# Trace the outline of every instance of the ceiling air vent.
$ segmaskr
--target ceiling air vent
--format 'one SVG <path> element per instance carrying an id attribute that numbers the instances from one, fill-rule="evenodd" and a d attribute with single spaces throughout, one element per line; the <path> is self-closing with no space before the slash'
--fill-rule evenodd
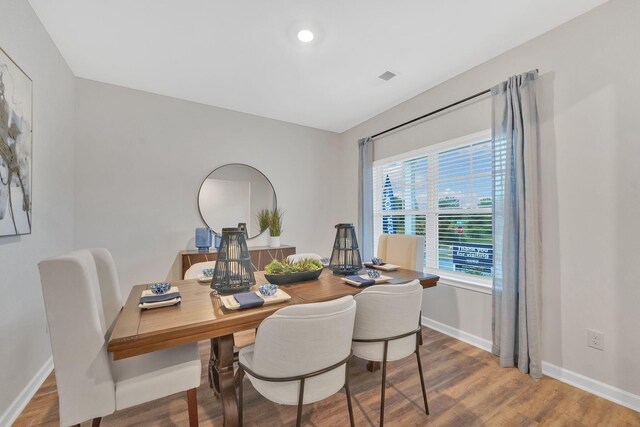
<path id="1" fill-rule="evenodd" d="M 396 74 L 390 71 L 387 71 L 385 72 L 379 76 L 377 77 L 383 80 L 387 81 L 391 79 L 396 76 Z"/>

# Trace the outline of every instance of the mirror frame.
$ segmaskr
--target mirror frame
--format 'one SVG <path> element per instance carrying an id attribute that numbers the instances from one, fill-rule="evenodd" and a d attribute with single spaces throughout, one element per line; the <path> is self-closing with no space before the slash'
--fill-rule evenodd
<path id="1" fill-rule="evenodd" d="M 274 187 L 272 182 L 269 179 L 263 172 L 256 168 L 250 165 L 242 163 L 228 163 L 220 166 L 216 168 L 206 175 L 201 184 L 198 191 L 197 200 L 197 205 L 199 214 L 204 224 L 212 230 L 214 234 L 221 235 L 221 229 L 219 233 L 215 230 L 208 224 L 203 215 L 200 206 L 200 195 L 205 182 L 213 173 L 222 168 L 229 166 L 242 166 L 250 168 L 262 175 L 272 188 L 273 192 L 274 202 L 274 206 L 270 209 L 275 209 L 277 206 L 277 194 Z M 253 236 L 248 236 L 246 240 L 250 240 L 261 236 L 268 228 Z"/>

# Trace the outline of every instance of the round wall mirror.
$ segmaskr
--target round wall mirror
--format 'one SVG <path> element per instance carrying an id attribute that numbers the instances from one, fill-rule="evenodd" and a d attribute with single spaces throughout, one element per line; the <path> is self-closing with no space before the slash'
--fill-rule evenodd
<path id="1" fill-rule="evenodd" d="M 247 232 L 249 238 L 257 237 L 264 230 L 260 230 L 257 220 L 258 212 L 264 209 L 271 210 L 277 206 L 277 200 L 275 191 L 271 183 L 263 173 L 253 167 L 242 164 L 228 164 L 220 167 L 211 172 L 202 183 L 198 195 L 198 207 L 203 221 L 215 232 L 219 234 L 224 227 L 236 227 L 240 224 L 246 224 Z"/>

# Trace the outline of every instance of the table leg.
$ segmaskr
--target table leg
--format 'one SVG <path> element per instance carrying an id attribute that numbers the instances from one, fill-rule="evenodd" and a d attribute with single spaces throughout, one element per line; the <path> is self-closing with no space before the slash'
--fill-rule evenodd
<path id="1" fill-rule="evenodd" d="M 235 390 L 234 367 L 233 368 L 234 356 L 233 349 L 234 341 L 233 334 L 211 339 L 211 357 L 209 367 L 210 384 L 218 394 L 223 407 L 224 423 L 224 427 L 238 426 L 239 424 L 237 399 Z"/>
<path id="2" fill-rule="evenodd" d="M 370 361 L 368 361 L 367 364 L 367 370 L 370 372 L 375 372 L 379 370 L 380 370 L 381 365 L 380 362 Z"/>
<path id="3" fill-rule="evenodd" d="M 219 399 L 220 395 L 219 375 L 217 369 L 219 347 L 218 344 L 217 339 L 211 339 L 210 359 L 208 368 L 209 386 L 214 389 L 214 396 Z"/>

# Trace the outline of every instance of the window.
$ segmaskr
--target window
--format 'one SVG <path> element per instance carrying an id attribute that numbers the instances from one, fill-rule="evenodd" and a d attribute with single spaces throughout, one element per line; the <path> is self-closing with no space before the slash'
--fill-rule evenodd
<path id="1" fill-rule="evenodd" d="M 424 266 L 427 270 L 467 278 L 491 277 L 493 273 L 493 248 L 492 203 L 493 183 L 492 166 L 494 160 L 490 132 L 477 134 L 433 146 L 392 158 L 376 161 L 373 168 L 374 190 L 374 240 L 376 245 L 381 233 L 423 235 L 426 241 Z"/>

